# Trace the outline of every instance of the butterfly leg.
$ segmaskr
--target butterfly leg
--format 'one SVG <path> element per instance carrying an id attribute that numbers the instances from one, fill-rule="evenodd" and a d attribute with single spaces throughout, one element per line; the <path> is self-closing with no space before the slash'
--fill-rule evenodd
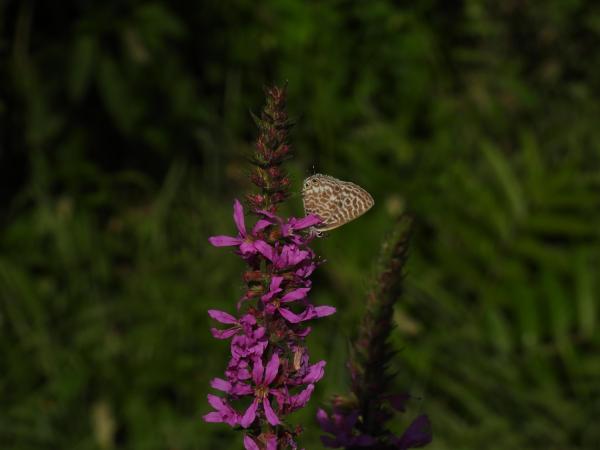
<path id="1" fill-rule="evenodd" d="M 323 231 L 321 231 L 314 227 L 310 227 L 308 233 L 309 231 L 309 236 L 314 237 L 323 238 L 329 236 Z"/>

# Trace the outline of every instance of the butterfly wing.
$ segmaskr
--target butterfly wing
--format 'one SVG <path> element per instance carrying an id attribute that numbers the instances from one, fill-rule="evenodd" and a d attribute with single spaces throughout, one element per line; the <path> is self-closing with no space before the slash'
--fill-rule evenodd
<path id="1" fill-rule="evenodd" d="M 314 214 L 322 218 L 322 224 L 316 227 L 320 231 L 326 231 L 334 229 L 357 218 L 366 212 L 375 204 L 371 195 L 359 186 L 350 182 L 346 182 L 327 176 L 319 174 L 309 178 L 303 193 L 303 201 L 306 214 Z"/>
<path id="2" fill-rule="evenodd" d="M 349 182 L 342 182 L 341 189 L 337 203 L 337 212 L 336 216 L 339 223 L 339 226 L 354 220 L 367 212 L 374 204 L 374 199 L 368 192 L 356 184 Z"/>
<path id="3" fill-rule="evenodd" d="M 339 200 L 338 189 L 331 183 L 326 182 L 326 180 L 319 180 L 319 183 L 311 186 L 303 192 L 303 202 L 306 215 L 313 214 L 319 217 L 323 222 L 315 228 L 325 231 L 340 226 L 337 212 Z"/>

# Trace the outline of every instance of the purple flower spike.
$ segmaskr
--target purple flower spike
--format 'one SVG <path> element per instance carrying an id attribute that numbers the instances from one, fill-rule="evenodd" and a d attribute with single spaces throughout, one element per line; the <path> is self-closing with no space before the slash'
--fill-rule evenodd
<path id="1" fill-rule="evenodd" d="M 277 206 L 289 196 L 290 179 L 280 165 L 291 153 L 287 135 L 289 127 L 285 110 L 285 91 L 276 87 L 267 91 L 267 106 L 258 121 L 260 132 L 251 160 L 256 166 L 251 175 L 251 180 L 260 191 L 244 195 L 245 199 L 252 212 L 258 217 L 253 226 L 246 222 L 242 204 L 236 199 L 233 205 L 233 218 L 237 232 L 235 236 L 220 235 L 210 237 L 208 242 L 217 247 L 234 247 L 234 253 L 243 259 L 247 266 L 242 277 L 246 286 L 237 303 L 237 315 L 211 308 L 207 314 L 221 325 L 210 329 L 216 339 L 229 339 L 231 358 L 222 377 L 211 378 L 210 386 L 221 393 L 222 397 L 210 395 L 208 400 L 214 410 L 204 416 L 204 421 L 226 423 L 233 427 L 245 430 L 243 439 L 245 450 L 298 450 L 296 440 L 302 428 L 289 424 L 284 417 L 307 404 L 315 388 L 315 384 L 324 376 L 325 360 L 311 365 L 305 339 L 312 330 L 305 322 L 332 314 L 336 310 L 328 306 L 313 306 L 308 297 L 312 285 L 311 276 L 318 265 L 322 263 L 308 245 L 315 238 L 308 230 L 321 222 L 315 215 L 301 218 L 277 216 Z"/>
<path id="2" fill-rule="evenodd" d="M 310 276 L 318 265 L 315 254 L 307 245 L 311 238 L 297 233 L 320 222 L 315 216 L 283 220 L 271 212 L 261 211 L 261 217 L 248 234 L 241 203 L 234 201 L 234 219 L 238 233 L 238 237 L 218 236 L 209 239 L 214 246 L 238 246 L 237 252 L 251 267 L 245 275 L 249 287 L 242 300 L 247 309 L 239 318 L 226 312 L 213 309 L 208 311 L 209 317 L 226 326 L 222 329 L 210 328 L 214 338 L 231 340 L 231 357 L 224 378 L 213 378 L 210 384 L 213 388 L 224 393 L 226 398 L 212 397 L 209 401 L 216 411 L 205 416 L 206 421 L 222 422 L 248 429 L 258 421 L 263 429 L 267 426 L 283 426 L 286 431 L 283 444 L 295 448 L 294 437 L 298 431 L 283 424 L 279 418 L 305 406 L 315 389 L 315 384 L 324 376 L 325 360 L 310 366 L 308 351 L 303 341 L 310 332 L 310 327 L 301 325 L 305 322 L 333 314 L 337 310 L 329 306 L 313 306 L 307 298 L 311 288 Z M 258 438 L 248 435 L 244 438 L 245 448 L 277 448 L 277 439 L 266 433 Z M 253 400 L 241 414 L 228 403 L 248 397 Z M 263 361 L 265 353 L 271 357 L 265 367 Z M 279 361 L 282 357 L 291 358 L 285 365 Z M 272 398 L 277 401 L 277 413 L 273 407 Z M 274 335 L 277 343 L 276 348 L 272 342 Z"/>

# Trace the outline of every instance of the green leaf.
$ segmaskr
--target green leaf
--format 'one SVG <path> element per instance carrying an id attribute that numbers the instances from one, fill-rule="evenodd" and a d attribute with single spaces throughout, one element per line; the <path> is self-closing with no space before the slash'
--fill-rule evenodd
<path id="1" fill-rule="evenodd" d="M 121 72 L 122 68 L 111 57 L 103 56 L 100 61 L 98 80 L 99 89 L 106 108 L 115 121 L 115 125 L 127 133 L 131 132 L 136 122 L 141 114 L 141 111 L 137 103 L 138 99 L 133 97 L 130 91 L 131 87 Z"/>
<path id="2" fill-rule="evenodd" d="M 523 219 L 527 212 L 527 206 L 525 201 L 526 197 L 517 177 L 507 159 L 501 151 L 489 144 L 483 146 L 483 151 L 489 163 L 498 182 L 506 198 L 514 216 L 518 220 Z"/>
<path id="3" fill-rule="evenodd" d="M 69 96 L 73 101 L 79 101 L 85 94 L 91 82 L 97 50 L 95 37 L 85 34 L 77 37 L 73 44 L 71 59 L 68 88 Z"/>
<path id="4" fill-rule="evenodd" d="M 567 292 L 557 273 L 550 270 L 546 269 L 542 275 L 542 283 L 544 298 L 549 312 L 551 331 L 554 341 L 562 352 L 570 350 L 571 342 L 571 338 L 570 334 L 573 320 L 573 309 L 572 307 L 574 300 Z"/>
<path id="5" fill-rule="evenodd" d="M 503 354 L 510 354 L 513 350 L 513 343 L 511 327 L 508 322 L 503 316 L 501 312 L 490 305 L 491 306 L 486 307 L 485 315 L 487 332 L 491 345 L 498 351 Z"/>
<path id="6" fill-rule="evenodd" d="M 579 331 L 583 337 L 589 339 L 593 337 L 595 332 L 598 318 L 598 312 L 595 291 L 596 281 L 589 258 L 586 252 L 580 251 L 577 255 L 574 261 L 576 278 L 576 289 L 577 309 L 578 325 Z"/>

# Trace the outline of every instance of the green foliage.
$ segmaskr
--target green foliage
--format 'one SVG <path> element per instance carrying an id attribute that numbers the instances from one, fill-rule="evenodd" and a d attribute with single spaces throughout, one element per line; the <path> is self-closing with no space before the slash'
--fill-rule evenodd
<path id="1" fill-rule="evenodd" d="M 210 338 L 206 308 L 232 310 L 241 293 L 240 264 L 207 245 L 208 235 L 232 233 L 231 202 L 247 188 L 245 155 L 256 133 L 247 110 L 258 111 L 263 102 L 261 85 L 289 80 L 289 114 L 299 119 L 292 135 L 297 157 L 289 166 L 296 188 L 312 169 L 357 182 L 374 194 L 376 208 L 317 243 L 317 251 L 329 261 L 316 271 L 313 299 L 320 304 L 336 304 L 340 313 L 316 326 L 310 342 L 314 358 L 327 358 L 326 375 L 309 407 L 296 420 L 305 424 L 305 448 L 320 448 L 313 410 L 332 393 L 347 391 L 346 359 L 349 338 L 355 336 L 380 242 L 405 209 L 415 216 L 404 302 L 395 309 L 398 388 L 423 397 L 417 408 L 430 414 L 435 435 L 430 449 L 599 448 L 600 433 L 592 420 L 600 414 L 600 347 L 598 290 L 600 251 L 599 53 L 600 9 L 593 2 L 552 0 L 537 5 L 530 2 L 367 2 L 286 0 L 176 3 L 139 1 L 123 2 L 9 2 L 1 6 L 2 25 L 0 189 L 0 448 L 180 449 L 241 448 L 239 437 L 223 427 L 202 423 L 209 380 L 223 371 L 229 349 Z M 299 213 L 301 201 L 292 197 L 289 210 Z"/>

